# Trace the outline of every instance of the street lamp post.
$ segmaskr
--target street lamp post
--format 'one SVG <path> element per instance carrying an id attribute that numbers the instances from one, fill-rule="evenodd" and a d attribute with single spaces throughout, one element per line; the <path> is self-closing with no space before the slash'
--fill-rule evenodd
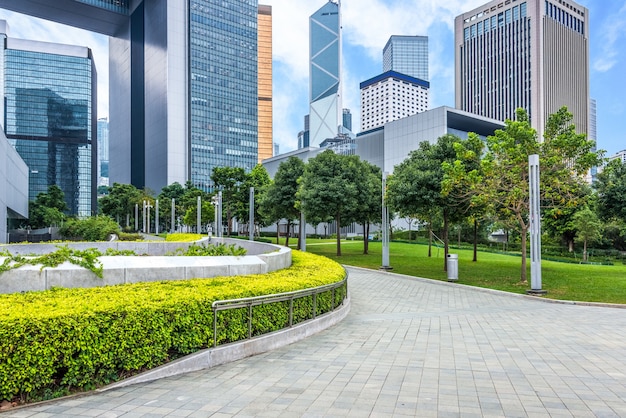
<path id="1" fill-rule="evenodd" d="M 382 266 L 379 268 L 382 270 L 391 270 L 392 268 L 389 264 L 389 215 L 388 208 L 386 204 L 385 194 L 386 190 L 386 184 L 388 173 L 384 172 L 382 175 Z"/>
<path id="2" fill-rule="evenodd" d="M 155 234 L 158 235 L 159 233 L 159 202 L 158 198 L 155 202 Z"/>
<path id="3" fill-rule="evenodd" d="M 528 157 L 529 167 L 529 199 L 530 241 L 531 263 L 531 288 L 527 293 L 535 295 L 543 295 L 548 292 L 542 289 L 541 266 L 541 232 L 540 197 L 540 178 L 539 155 L 533 154 Z"/>
<path id="4" fill-rule="evenodd" d="M 250 241 L 254 241 L 254 206 L 255 194 L 254 187 L 250 187 L 249 196 L 249 239 Z"/>

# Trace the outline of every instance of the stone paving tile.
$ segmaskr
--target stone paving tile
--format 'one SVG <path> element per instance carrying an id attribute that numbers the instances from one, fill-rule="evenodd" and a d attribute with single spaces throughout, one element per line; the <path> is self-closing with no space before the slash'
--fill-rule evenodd
<path id="1" fill-rule="evenodd" d="M 381 272 L 350 269 L 351 312 L 342 323 L 305 340 L 277 350 L 207 370 L 106 392 L 19 409 L 0 414 L 0 418 L 61 417 L 246 417 L 250 416 L 287 417 L 403 417 L 626 417 L 626 309 L 557 304 L 440 282 L 434 282 Z"/>

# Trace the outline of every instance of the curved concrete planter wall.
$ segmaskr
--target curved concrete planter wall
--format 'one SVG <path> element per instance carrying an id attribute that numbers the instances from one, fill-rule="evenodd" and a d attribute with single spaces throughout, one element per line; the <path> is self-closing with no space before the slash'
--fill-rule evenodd
<path id="1" fill-rule="evenodd" d="M 103 267 L 103 278 L 98 278 L 93 272 L 67 262 L 55 268 L 36 266 L 24 266 L 0 274 L 0 293 L 9 293 L 47 290 L 53 287 L 63 287 L 70 288 L 103 286 L 142 282 L 216 277 L 266 273 L 291 266 L 291 249 L 271 244 L 233 239 L 213 239 L 212 243 L 221 242 L 229 245 L 234 244 L 247 249 L 248 255 L 240 257 L 181 257 L 163 255 L 176 249 L 189 247 L 190 243 L 154 242 L 109 242 L 87 243 L 67 243 L 73 249 L 97 248 L 104 253 L 108 247 L 120 250 L 132 250 L 139 254 L 146 254 L 149 256 L 106 256 L 100 257 Z M 12 254 L 41 254 L 56 251 L 55 244 L 3 245 L 0 249 L 7 250 Z M 6 257 L 0 257 L 1 264 Z"/>

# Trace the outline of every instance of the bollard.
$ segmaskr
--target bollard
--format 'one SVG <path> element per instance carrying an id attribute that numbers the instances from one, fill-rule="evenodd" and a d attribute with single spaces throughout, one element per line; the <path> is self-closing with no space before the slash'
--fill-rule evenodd
<path id="1" fill-rule="evenodd" d="M 458 280 L 458 255 L 456 254 L 448 254 L 447 257 L 447 277 L 449 282 L 453 282 Z"/>

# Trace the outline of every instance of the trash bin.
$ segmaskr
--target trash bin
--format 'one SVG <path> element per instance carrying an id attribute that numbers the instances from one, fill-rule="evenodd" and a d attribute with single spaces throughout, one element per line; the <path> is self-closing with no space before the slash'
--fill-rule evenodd
<path id="1" fill-rule="evenodd" d="M 458 280 L 458 255 L 456 254 L 448 254 L 447 257 L 447 277 L 449 282 L 456 281 Z"/>

